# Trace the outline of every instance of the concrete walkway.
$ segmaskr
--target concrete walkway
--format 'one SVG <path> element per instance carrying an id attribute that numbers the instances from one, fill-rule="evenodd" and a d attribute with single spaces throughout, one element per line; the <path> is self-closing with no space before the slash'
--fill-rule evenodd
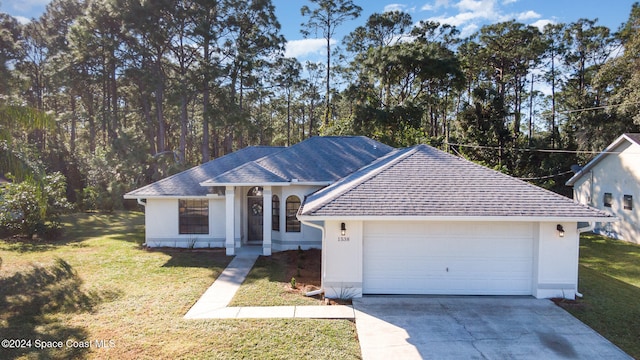
<path id="1" fill-rule="evenodd" d="M 186 319 L 225 319 L 288 318 L 327 319 L 355 319 L 355 314 L 352 306 L 344 305 L 330 305 L 325 306 L 272 306 L 250 307 L 227 307 L 209 310 L 191 314 L 191 309 L 185 316 Z"/>
<path id="2" fill-rule="evenodd" d="M 335 306 L 280 306 L 246 307 L 227 307 L 258 258 L 261 248 L 244 248 L 238 249 L 235 257 L 220 275 L 186 314 L 184 319 L 227 319 L 232 318 L 236 319 L 249 318 L 306 318 L 329 319 L 355 319 L 355 314 L 352 306 L 339 305 Z"/>

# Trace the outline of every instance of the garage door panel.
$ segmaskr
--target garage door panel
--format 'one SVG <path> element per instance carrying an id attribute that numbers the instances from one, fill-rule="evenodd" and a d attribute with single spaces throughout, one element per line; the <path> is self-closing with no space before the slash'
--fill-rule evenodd
<path id="1" fill-rule="evenodd" d="M 531 294 L 532 262 L 532 237 L 522 236 L 531 227 L 526 224 L 520 227 L 509 226 L 519 236 L 505 237 L 510 233 L 494 226 L 484 226 L 480 234 L 461 236 L 460 233 L 473 234 L 471 224 L 456 225 L 451 238 L 439 233 L 435 237 L 424 230 L 433 227 L 423 224 L 412 224 L 405 227 L 408 231 L 401 236 L 376 233 L 375 229 L 398 230 L 403 227 L 397 224 L 385 227 L 377 224 L 372 228 L 365 224 L 363 293 L 398 294 L 467 294 L 522 295 Z M 486 231 L 490 228 L 494 230 L 490 233 Z"/>

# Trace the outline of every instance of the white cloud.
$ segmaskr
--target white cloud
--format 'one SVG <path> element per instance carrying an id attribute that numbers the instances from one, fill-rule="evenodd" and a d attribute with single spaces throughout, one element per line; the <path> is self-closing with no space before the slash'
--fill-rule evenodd
<path id="1" fill-rule="evenodd" d="M 432 11 L 441 8 L 447 8 L 451 5 L 449 5 L 449 0 L 436 0 L 434 4 L 432 4 L 428 3 L 422 6 L 421 9 L 423 11 Z"/>
<path id="2" fill-rule="evenodd" d="M 521 22 L 531 21 L 542 18 L 540 14 L 532 10 L 527 10 L 517 13 L 505 13 L 503 6 L 517 2 L 519 0 L 461 0 L 450 4 L 448 0 L 438 0 L 433 5 L 427 4 L 422 9 L 436 10 L 436 6 L 445 7 L 453 7 L 458 13 L 445 13 L 441 15 L 432 17 L 426 20 L 435 21 L 444 24 L 455 26 L 460 29 L 462 38 L 471 35 L 483 25 L 489 23 L 503 22 L 515 19 Z M 542 26 L 547 25 L 541 20 L 537 20 L 534 26 L 542 24 Z"/>
<path id="3" fill-rule="evenodd" d="M 475 24 L 471 24 L 464 27 L 460 30 L 460 37 L 464 38 L 470 36 L 479 30 L 479 26 Z"/>
<path id="4" fill-rule="evenodd" d="M 15 19 L 21 24 L 27 24 L 31 22 L 31 19 L 21 16 L 14 16 Z"/>
<path id="5" fill-rule="evenodd" d="M 454 16 L 444 17 L 437 17 L 429 18 L 428 20 L 434 21 L 438 22 L 442 24 L 446 24 L 458 27 L 480 17 L 480 15 L 476 13 L 470 12 L 463 12 L 465 13 L 460 13 Z"/>
<path id="6" fill-rule="evenodd" d="M 541 31 L 543 31 L 544 27 L 549 24 L 555 24 L 556 22 L 552 20 L 548 19 L 541 19 L 529 25 L 536 27 Z"/>
<path id="7" fill-rule="evenodd" d="M 393 3 L 394 4 L 389 4 L 384 7 L 384 12 L 403 11 L 405 10 L 407 6 L 403 4 Z"/>
<path id="8" fill-rule="evenodd" d="M 286 45 L 285 57 L 302 57 L 315 54 L 323 54 L 326 50 L 326 40 L 321 38 L 314 39 L 308 39 L 296 40 L 288 41 Z M 337 44 L 337 41 L 333 39 L 330 40 L 331 45 Z"/>
<path id="9" fill-rule="evenodd" d="M 533 19 L 538 19 L 542 16 L 534 11 L 530 10 L 529 11 L 523 12 L 516 15 L 516 19 L 520 21 L 528 20 Z"/>
<path id="10" fill-rule="evenodd" d="M 458 4 L 454 5 L 462 12 L 466 11 L 477 12 L 481 12 L 492 11 L 495 5 L 495 0 L 461 0 Z"/>

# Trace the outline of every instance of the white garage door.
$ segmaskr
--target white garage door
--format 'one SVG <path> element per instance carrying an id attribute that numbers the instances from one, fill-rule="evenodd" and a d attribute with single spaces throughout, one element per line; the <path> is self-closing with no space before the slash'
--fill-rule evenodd
<path id="1" fill-rule="evenodd" d="M 528 223 L 484 223 L 377 222 L 365 223 L 363 251 L 363 294 L 444 294 L 467 295 L 531 295 L 533 251 L 533 234 L 532 225 Z"/>

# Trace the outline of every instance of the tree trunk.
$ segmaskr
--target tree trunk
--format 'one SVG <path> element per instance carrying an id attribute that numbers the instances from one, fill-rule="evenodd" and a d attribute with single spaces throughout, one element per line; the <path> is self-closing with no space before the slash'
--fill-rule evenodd
<path id="1" fill-rule="evenodd" d="M 203 88 L 203 95 L 202 111 L 203 109 L 202 129 L 203 133 L 201 149 L 202 161 L 204 163 L 210 160 L 209 144 L 210 140 L 209 133 L 209 100 L 210 96 L 209 81 L 209 77 L 208 73 L 209 69 L 209 39 L 205 37 L 204 42 L 204 46 L 203 50 L 205 58 L 205 66 Z"/>
<path id="2" fill-rule="evenodd" d="M 186 149 L 187 145 L 186 141 L 187 133 L 188 113 L 187 108 L 187 95 L 183 92 L 187 91 L 183 88 L 181 96 L 181 103 L 180 132 L 179 155 L 179 162 L 184 165 L 186 158 Z"/>
<path id="3" fill-rule="evenodd" d="M 327 43 L 326 47 L 327 51 L 327 57 L 326 80 L 326 98 L 325 100 L 326 104 L 325 109 L 325 113 L 324 126 L 328 126 L 329 122 L 330 110 L 330 70 L 331 66 L 330 63 L 331 59 L 330 46 L 330 39 L 331 38 L 327 37 Z"/>

